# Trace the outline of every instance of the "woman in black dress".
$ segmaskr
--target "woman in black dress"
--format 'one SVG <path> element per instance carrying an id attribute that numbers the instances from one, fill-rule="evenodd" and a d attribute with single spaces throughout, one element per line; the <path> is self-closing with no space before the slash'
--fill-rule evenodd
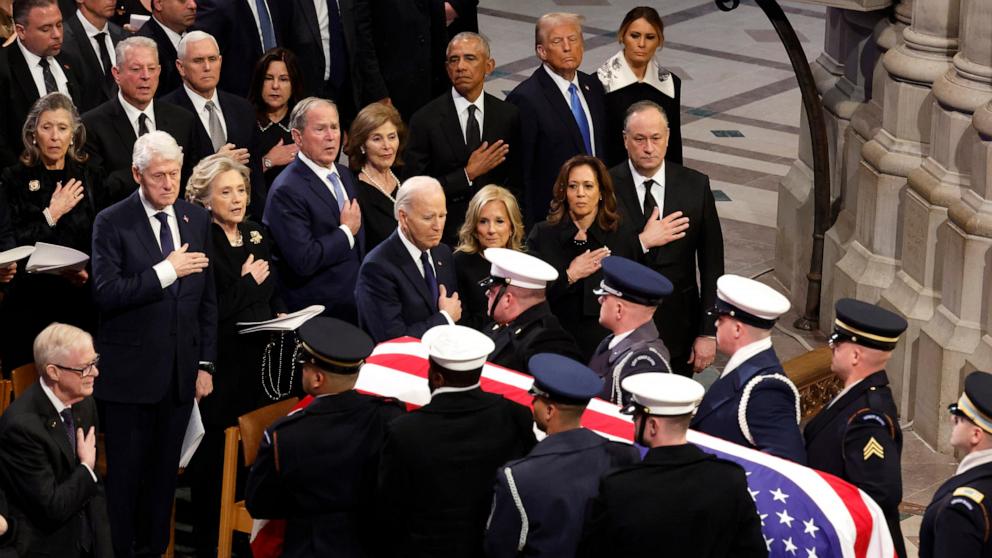
<path id="1" fill-rule="evenodd" d="M 186 188 L 186 198 L 209 209 L 213 220 L 210 262 L 216 285 L 218 312 L 218 355 L 213 376 L 213 393 L 199 402 L 206 434 L 188 469 L 196 517 L 195 538 L 199 549 L 216 551 L 224 429 L 235 424 L 239 416 L 282 397 L 289 391 L 289 385 L 273 386 L 270 378 L 262 370 L 263 353 L 269 340 L 267 333 L 238 334 L 237 322 L 269 320 L 285 310 L 276 294 L 275 278 L 270 274 L 271 240 L 260 225 L 246 219 L 250 192 L 249 169 L 224 155 L 216 154 L 203 159 L 194 169 Z"/>
<path id="2" fill-rule="evenodd" d="M 623 19 L 618 34 L 622 50 L 609 59 L 596 72 L 606 92 L 607 124 L 608 122 L 605 163 L 611 167 L 624 162 L 627 157 L 622 135 L 624 118 L 628 108 L 637 101 L 650 100 L 662 107 L 668 119 L 670 134 L 665 160 L 682 164 L 682 143 L 680 127 L 680 97 L 681 81 L 677 76 L 658 64 L 654 56 L 664 43 L 663 23 L 660 16 L 654 8 L 641 6 L 630 10 Z"/>
<path id="3" fill-rule="evenodd" d="M 302 97 L 303 78 L 295 55 L 289 50 L 280 47 L 267 50 L 257 63 L 253 72 L 248 98 L 256 110 L 256 137 L 250 152 L 253 159 L 261 161 L 267 187 L 269 187 L 282 170 L 295 158 L 298 149 L 292 137 L 289 121 L 292 109 Z M 258 208 L 254 213 L 260 216 L 262 208 Z"/>
<path id="4" fill-rule="evenodd" d="M 85 129 L 70 98 L 60 93 L 51 93 L 35 102 L 24 123 L 22 134 L 24 150 L 19 163 L 4 170 L 0 179 L 0 201 L 9 211 L 11 228 L 17 246 L 30 245 L 40 242 L 59 245 L 90 253 L 92 228 L 96 212 L 96 197 L 101 189 L 100 172 L 87 163 L 88 157 L 83 150 Z M 4 335 L 0 336 L 0 355 L 5 371 L 33 361 L 32 346 L 34 337 L 52 321 L 71 324 L 93 332 L 94 314 L 86 269 L 51 273 L 27 273 L 20 265 L 0 308 L 0 323 L 5 324 Z"/>
<path id="5" fill-rule="evenodd" d="M 459 296 L 462 303 L 462 317 L 459 324 L 480 330 L 489 321 L 487 291 L 478 284 L 490 275 L 491 264 L 483 257 L 483 251 L 488 248 L 504 248 L 522 251 L 524 235 L 523 219 L 517 200 L 508 189 L 495 185 L 489 185 L 480 189 L 469 202 L 464 222 L 459 231 L 459 243 L 455 250 L 453 257 L 455 264 Z"/>
<path id="6" fill-rule="evenodd" d="M 621 227 L 616 198 L 607 168 L 598 158 L 580 154 L 566 161 L 562 167 L 553 188 L 553 198 L 547 220 L 535 225 L 528 236 L 527 245 L 531 253 L 549 263 L 559 271 L 559 278 L 548 286 L 548 299 L 552 310 L 564 327 L 576 340 L 585 360 L 589 360 L 599 343 L 610 332 L 598 324 L 600 306 L 593 290 L 599 286 L 601 279 L 601 260 L 609 254 L 639 260 L 641 252 L 637 236 L 627 232 Z"/>
<path id="7" fill-rule="evenodd" d="M 362 212 L 362 225 L 365 231 L 365 243 L 366 253 L 390 236 L 397 227 L 394 211 L 395 199 L 400 182 L 392 169 L 403 164 L 398 155 L 405 145 L 406 128 L 398 111 L 391 106 L 380 103 L 372 103 L 361 110 L 351 125 L 346 152 L 349 158 L 349 168 L 357 175 L 359 182 L 357 197 Z"/>

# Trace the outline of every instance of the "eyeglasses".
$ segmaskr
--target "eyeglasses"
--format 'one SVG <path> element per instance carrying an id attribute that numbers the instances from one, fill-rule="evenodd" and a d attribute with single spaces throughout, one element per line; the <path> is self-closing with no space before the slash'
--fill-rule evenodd
<path id="1" fill-rule="evenodd" d="M 50 363 L 60 369 L 74 372 L 85 378 L 86 377 L 91 376 L 98 365 L 101 357 L 98 354 L 95 359 L 81 368 L 75 368 L 52 363 Z"/>

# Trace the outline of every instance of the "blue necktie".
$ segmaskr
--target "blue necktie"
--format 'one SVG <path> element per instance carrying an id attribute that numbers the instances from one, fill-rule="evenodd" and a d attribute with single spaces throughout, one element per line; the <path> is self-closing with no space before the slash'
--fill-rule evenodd
<path id="1" fill-rule="evenodd" d="M 593 155 L 591 140 L 591 136 L 589 123 L 584 112 L 576 85 L 573 83 L 568 88 L 570 99 L 570 107 L 583 139 L 587 155 Z"/>
<path id="2" fill-rule="evenodd" d="M 328 174 L 328 179 L 331 183 L 333 187 L 339 211 L 343 210 L 346 199 L 343 187 L 338 176 L 334 173 Z"/>
<path id="3" fill-rule="evenodd" d="M 348 76 L 346 45 L 344 39 L 344 32 L 337 0 L 327 0 L 328 10 L 329 44 L 330 58 L 331 56 L 329 81 L 336 88 L 340 88 Z"/>
<path id="4" fill-rule="evenodd" d="M 160 223 L 159 239 L 163 256 L 168 257 L 175 249 L 174 241 L 168 221 L 168 215 L 164 212 L 157 212 L 154 216 Z M 177 293 L 179 280 L 177 279 L 167 288 L 173 293 Z"/>
<path id="5" fill-rule="evenodd" d="M 420 259 L 424 269 L 425 282 L 432 298 L 432 306 L 436 309 L 439 296 L 439 288 L 434 270 L 430 262 L 427 251 L 422 251 Z"/>
<path id="6" fill-rule="evenodd" d="M 265 0 L 255 0 L 255 4 L 257 9 L 263 46 L 263 51 L 267 51 L 277 46 L 276 39 L 269 11 Z"/>

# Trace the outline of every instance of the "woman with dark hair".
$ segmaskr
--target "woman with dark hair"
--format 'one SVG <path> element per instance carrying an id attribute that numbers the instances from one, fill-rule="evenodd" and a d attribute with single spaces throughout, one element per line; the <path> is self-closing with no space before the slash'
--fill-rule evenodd
<path id="1" fill-rule="evenodd" d="M 564 162 L 553 187 L 551 207 L 546 221 L 537 224 L 530 232 L 527 243 L 530 253 L 548 262 L 558 270 L 559 278 L 548 286 L 547 297 L 553 312 L 565 328 L 575 338 L 584 358 L 587 362 L 601 341 L 609 332 L 598 323 L 600 309 L 597 296 L 592 292 L 601 282 L 601 260 L 610 254 L 636 260 L 641 258 L 637 235 L 623 234 L 612 183 L 606 166 L 597 158 L 586 155 L 578 155 Z"/>
<path id="2" fill-rule="evenodd" d="M 625 15 L 618 32 L 618 40 L 622 47 L 621 51 L 606 61 L 596 72 L 606 92 L 606 107 L 608 124 L 605 162 L 611 167 L 623 162 L 627 157 L 622 134 L 624 119 L 627 109 L 635 102 L 645 100 L 653 101 L 662 107 L 668 119 L 670 134 L 665 160 L 682 164 L 682 144 L 680 128 L 680 99 L 681 79 L 658 64 L 654 55 L 664 46 L 664 27 L 661 17 L 654 8 L 641 6 L 633 8 Z"/>
<path id="3" fill-rule="evenodd" d="M 0 203 L 7 206 L 16 245 L 31 245 L 40 242 L 68 247 L 89 254 L 91 250 L 91 234 L 101 191 L 100 172 L 88 163 L 83 147 L 86 134 L 77 110 L 70 98 L 60 93 L 51 93 L 37 100 L 29 112 L 22 130 L 23 152 L 17 164 L 4 170 L 0 178 Z M 58 321 L 93 331 L 93 313 L 87 269 L 65 271 L 58 273 L 25 273 L 22 268 L 15 276 L 0 310 L 0 323 L 5 324 L 5 334 L 0 337 L 0 355 L 5 371 L 32 361 L 32 345 L 34 337 L 51 322 Z"/>
<path id="4" fill-rule="evenodd" d="M 294 159 L 298 150 L 291 133 L 289 123 L 290 115 L 294 106 L 302 97 L 303 78 L 295 55 L 289 50 L 280 47 L 267 50 L 259 60 L 253 72 L 248 98 L 256 110 L 256 139 L 251 151 L 253 157 L 260 158 L 267 187 L 271 185 L 282 169 Z"/>
<path id="5" fill-rule="evenodd" d="M 357 197 L 361 210 L 363 227 L 365 231 L 365 248 L 367 253 L 393 233 L 398 225 L 394 213 L 395 200 L 400 181 L 392 169 L 403 164 L 398 155 L 406 143 L 406 128 L 398 111 L 391 106 L 381 103 L 372 103 L 361 110 L 352 122 L 345 151 L 349 158 L 349 168 L 357 175 L 359 182 Z"/>

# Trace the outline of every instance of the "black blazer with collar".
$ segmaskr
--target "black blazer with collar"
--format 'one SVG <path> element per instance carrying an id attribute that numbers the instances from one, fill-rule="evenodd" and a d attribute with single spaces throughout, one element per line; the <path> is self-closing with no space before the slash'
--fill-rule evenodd
<path id="1" fill-rule="evenodd" d="M 369 253 L 361 267 L 355 291 L 359 314 L 359 324 L 378 342 L 408 335 L 419 338 L 431 327 L 448 323 L 437 307 L 437 303 L 428 291 L 425 280 L 400 237 L 398 228 L 392 235 Z M 457 279 L 450 248 L 442 243 L 430 250 L 439 287 L 444 286 L 448 296 L 457 291 Z"/>
<path id="2" fill-rule="evenodd" d="M 175 47 L 163 27 L 155 18 L 151 17 L 134 35 L 150 38 L 157 44 L 159 60 L 161 70 L 156 97 L 160 97 L 172 91 L 181 85 L 182 81 L 176 66 L 177 52 Z"/>
<path id="3" fill-rule="evenodd" d="M 527 225 L 543 220 L 548 210 L 554 182 L 563 163 L 573 156 L 585 153 L 585 145 L 568 103 L 559 88 L 541 65 L 531 76 L 521 83 L 505 98 L 520 110 L 521 142 L 516 152 L 520 154 L 523 182 L 523 201 Z M 595 155 L 601 158 L 605 153 L 606 125 L 604 88 L 597 78 L 579 71 L 577 77 L 582 94 L 587 104 L 591 118 Z"/>
<path id="4" fill-rule="evenodd" d="M 79 62 L 81 84 L 90 97 L 91 106 L 80 109 L 81 113 L 114 97 L 118 91 L 118 87 L 112 78 L 105 80 L 102 67 L 98 58 L 92 47 L 91 40 L 79 19 L 78 11 L 64 20 L 64 37 L 63 50 L 72 54 Z M 129 35 L 118 25 L 108 22 L 107 31 L 113 45 L 117 45 Z"/>
<path id="5" fill-rule="evenodd" d="M 223 60 L 223 66 L 218 87 L 226 91 L 242 97 L 248 96 L 253 72 L 256 63 L 264 53 L 258 27 L 249 4 L 252 0 L 198 0 L 196 19 L 193 28 L 210 33 L 218 42 Z M 278 46 L 283 44 L 281 13 L 280 5 L 286 0 L 269 0 L 267 3 Z"/>
<path id="6" fill-rule="evenodd" d="M 95 483 L 90 473 L 79 461 L 75 448 L 71 446 L 60 417 L 39 384 L 35 383 L 7 409 L 0 421 L 0 480 L 9 499 L 10 513 L 18 527 L 15 545 L 21 556 L 80 556 L 79 542 L 84 528 L 90 528 L 94 556 L 110 558 L 113 554 L 102 479 Z M 75 425 L 86 432 L 97 425 L 96 404 L 90 396 L 71 406 Z"/>
<path id="7" fill-rule="evenodd" d="M 444 243 L 455 244 L 458 231 L 464 220 L 469 200 L 481 188 L 492 183 L 506 187 L 518 194 L 521 180 L 519 163 L 516 148 L 519 144 L 520 134 L 519 110 L 515 106 L 484 92 L 484 113 L 481 140 L 491 144 L 500 139 L 510 146 L 507 160 L 489 172 L 476 178 L 470 186 L 464 170 L 471 153 L 466 145 L 455 107 L 451 89 L 416 112 L 410 121 L 408 140 L 403 156 L 405 177 L 427 175 L 439 179 L 445 192 L 448 212 L 444 234 Z"/>
<path id="8" fill-rule="evenodd" d="M 674 292 L 665 299 L 655 318 L 661 337 L 671 352 L 673 369 L 684 370 L 692 344 L 698 335 L 715 335 L 714 320 L 705 315 L 715 304 L 717 279 L 724 274 L 724 253 L 722 232 L 708 176 L 668 161 L 664 166 L 665 178 L 664 216 L 680 210 L 690 220 L 686 236 L 664 246 L 651 249 L 645 256 L 645 263 L 673 282 Z M 610 170 L 624 227 L 628 227 L 628 234 L 636 236 L 645 226 L 647 220 L 639 203 L 628 161 L 624 162 Z M 697 265 L 699 280 L 697 284 Z"/>

